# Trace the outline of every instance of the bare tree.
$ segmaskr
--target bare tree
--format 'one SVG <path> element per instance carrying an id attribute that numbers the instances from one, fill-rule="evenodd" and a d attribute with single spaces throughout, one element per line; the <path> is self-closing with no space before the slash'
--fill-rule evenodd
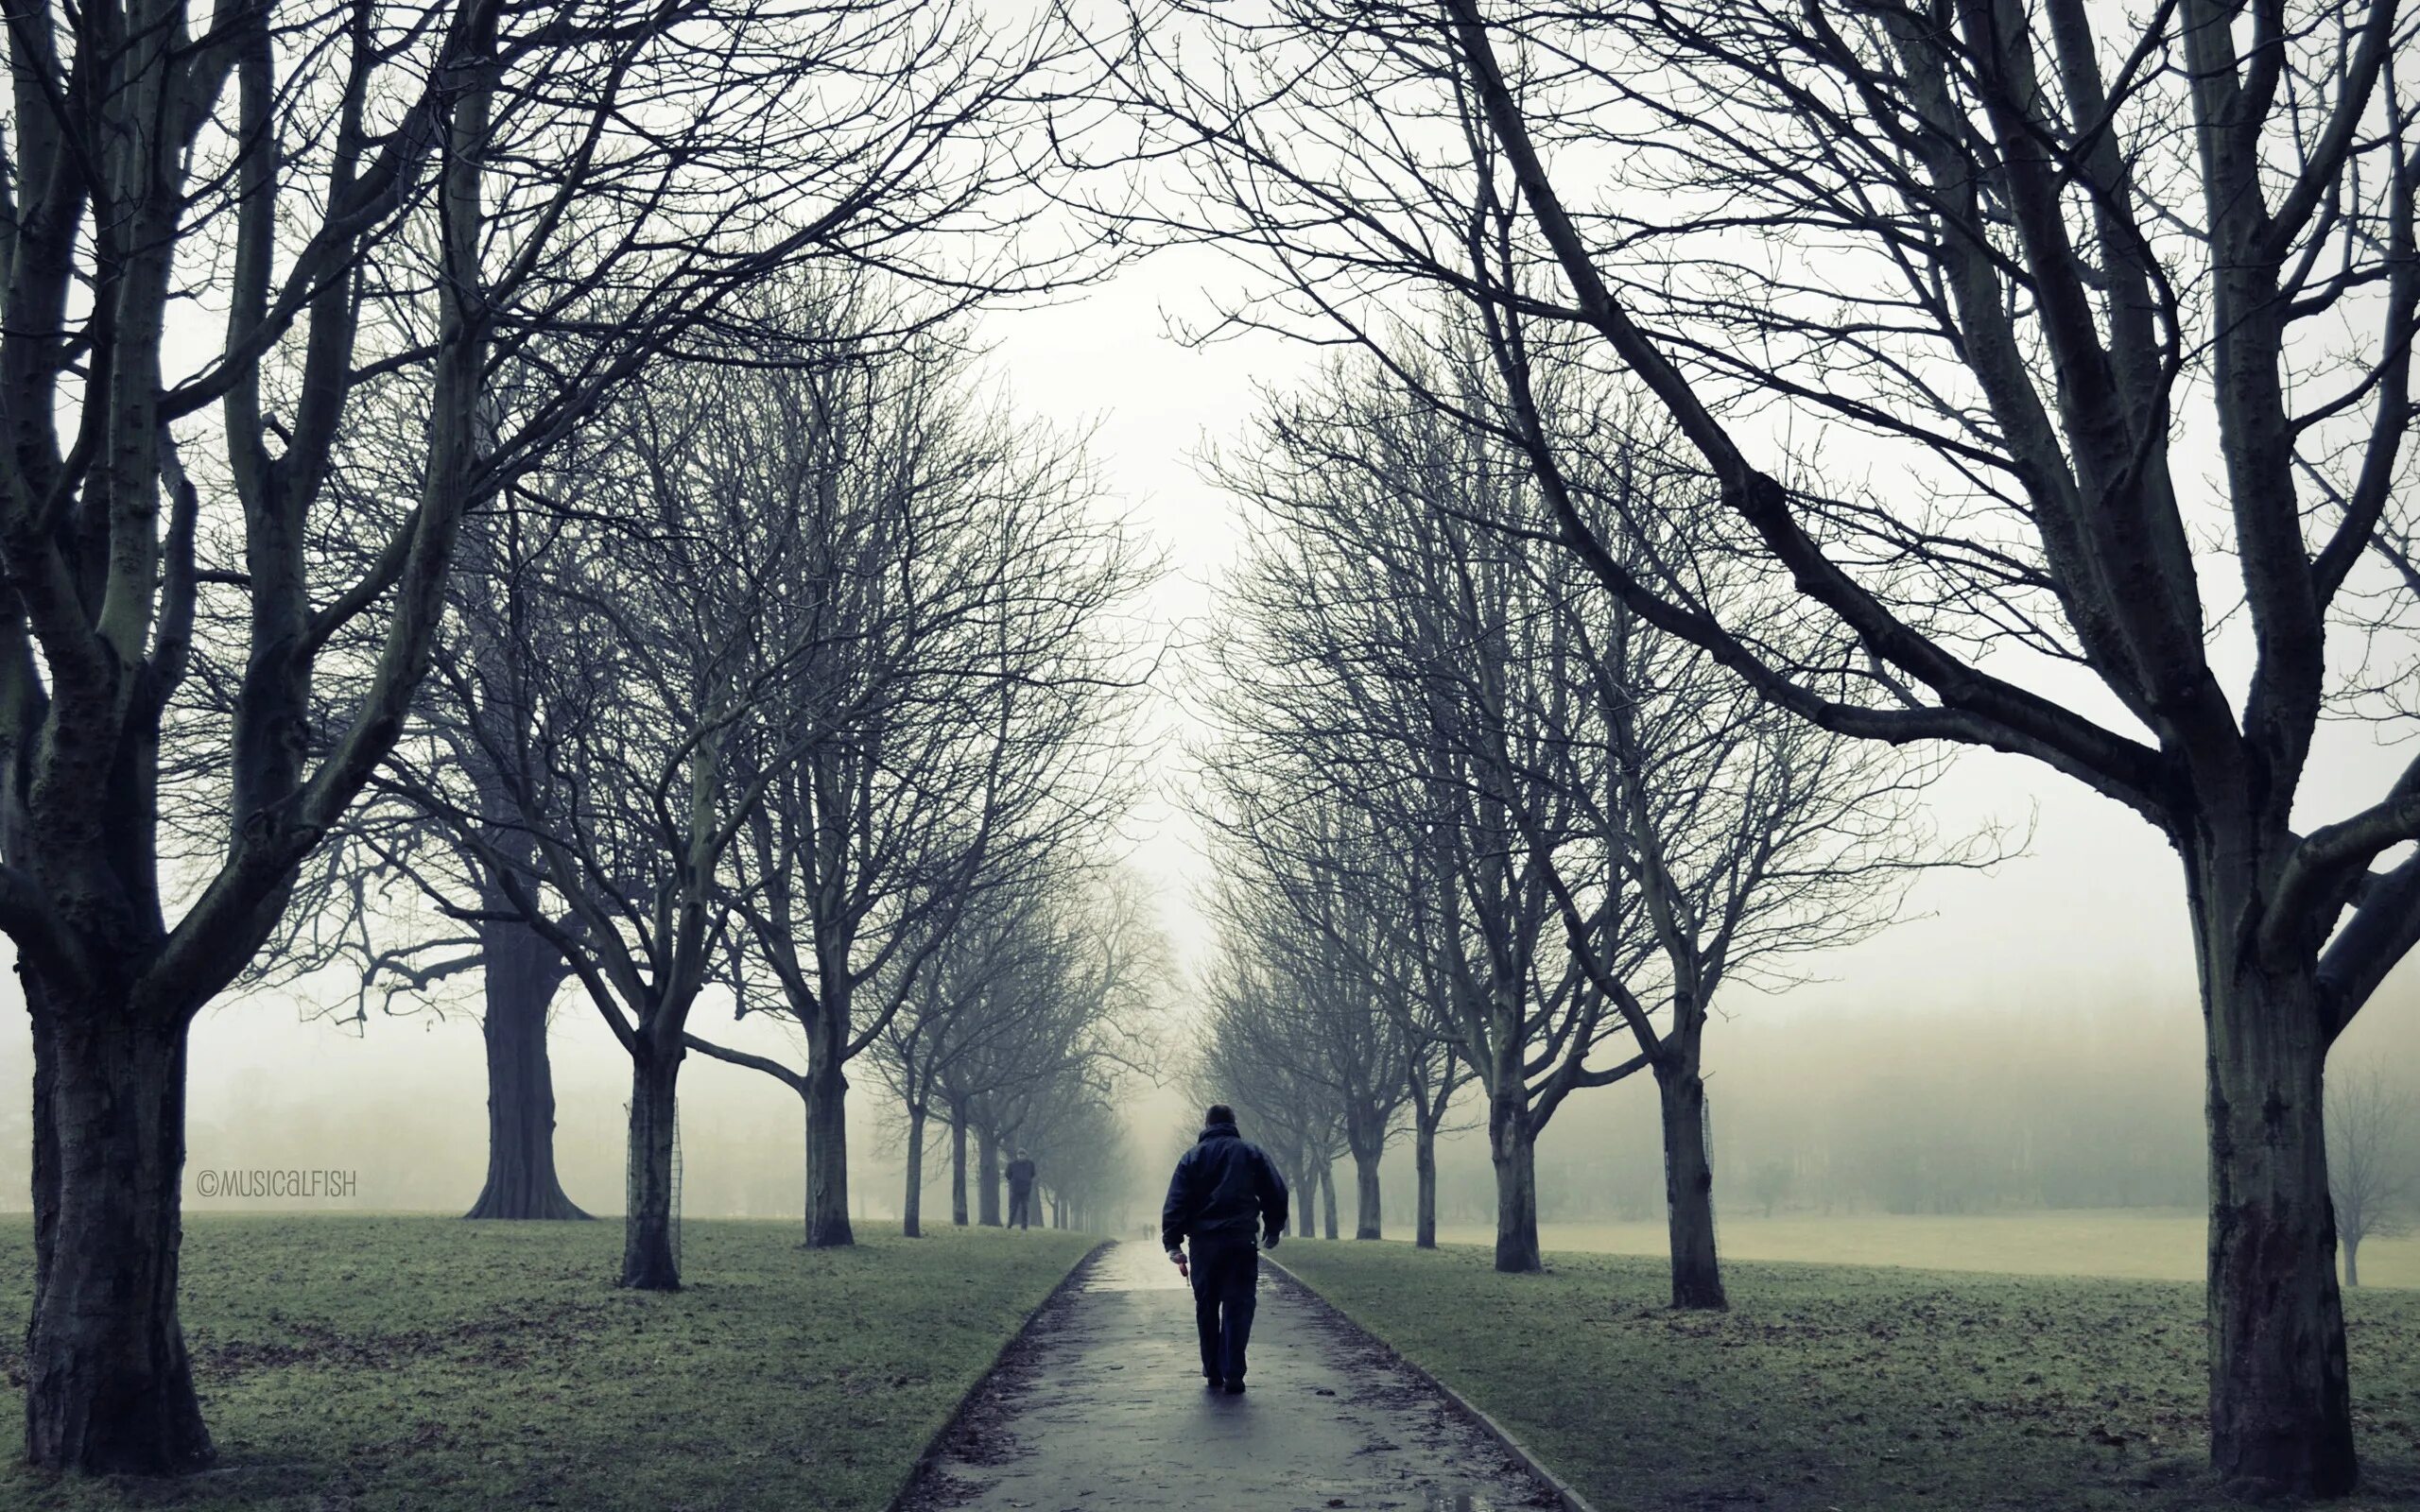
<path id="1" fill-rule="evenodd" d="M 1028 1126 L 1021 1135 L 1022 1143 L 1039 1166 L 1039 1183 L 1048 1197 L 1051 1227 L 1100 1230 L 1111 1200 L 1127 1189 L 1132 1175 L 1132 1149 L 1113 1098 L 1070 1096 L 1054 1101 L 1046 1117 Z"/>
<path id="2" fill-rule="evenodd" d="M 1662 1122 L 1672 1304 L 1685 1309 L 1727 1307 L 1716 1248 L 1703 1039 L 1723 985 L 1743 976 L 1770 988 L 1789 983 L 1785 959 L 1862 939 L 1892 919 L 1927 839 L 1911 806 L 1931 775 L 1766 707 L 1686 646 L 1662 639 L 1617 608 L 1590 659 L 1607 720 L 1614 781 L 1602 799 L 1578 788 L 1590 817 L 1584 843 L 1556 850 L 1550 865 L 1573 954 L 1618 1009 L 1656 1081 Z M 1656 949 L 1652 966 L 1625 965 L 1626 944 L 1594 922 L 1610 912 L 1597 895 L 1617 887 L 1634 891 Z"/>
<path id="3" fill-rule="evenodd" d="M 1360 865 L 1350 869 L 1350 885 L 1371 899 L 1370 917 L 1385 928 L 1376 953 L 1361 963 L 1383 986 L 1384 1001 L 1400 1023 L 1402 1058 L 1398 1072 L 1405 1083 L 1412 1136 L 1415 1182 L 1415 1247 L 1436 1247 L 1437 1206 L 1436 1142 L 1459 1092 L 1470 1081 L 1470 1068 L 1459 1054 L 1452 1009 L 1454 983 L 1448 933 L 1455 920 L 1441 905 L 1443 868 L 1418 833 L 1391 834 L 1388 845 L 1369 847 Z"/>
<path id="4" fill-rule="evenodd" d="M 2359 1286 L 2358 1255 L 2360 1245 L 2370 1237 L 2391 1237 L 2410 1230 L 2420 1192 L 2420 1124 L 2410 1091 L 2389 1079 L 2383 1067 L 2374 1064 L 2360 1069 L 2342 1068 L 2328 1078 L 2326 1106 L 2331 1204 L 2342 1247 L 2344 1285 Z"/>
<path id="5" fill-rule="evenodd" d="M 804 1071 L 690 1037 L 690 1047 L 773 1074 L 802 1094 L 806 1121 L 807 1244 L 817 1247 L 851 1244 L 844 1107 L 846 1064 L 878 1042 L 964 909 L 993 891 L 1042 883 L 1119 816 L 1132 784 L 1133 651 L 1112 622 L 1149 567 L 1123 532 L 1098 518 L 1080 448 L 971 393 L 963 364 L 918 347 L 852 371 L 841 389 L 786 394 L 784 374 L 752 375 L 749 404 L 777 422 L 774 447 L 835 453 L 819 475 L 832 495 L 830 521 L 858 544 L 821 564 L 825 590 L 792 606 L 830 647 L 812 677 L 788 682 L 732 751 L 735 777 L 765 786 L 731 850 L 733 909 L 752 946 L 731 956 L 741 1017 L 769 1005 L 792 1022 L 805 1044 Z"/>
<path id="6" fill-rule="evenodd" d="M 1921 867 L 1988 864 L 1997 853 L 1988 834 L 1949 849 L 1936 847 L 1917 807 L 1939 765 L 1907 761 L 1891 748 L 1826 730 L 1765 702 L 1687 642 L 1653 629 L 1619 602 L 1582 591 L 1564 606 L 1584 644 L 1588 682 L 1601 718 L 1609 782 L 1599 789 L 1587 780 L 1594 762 L 1569 775 L 1571 799 L 1585 817 L 1568 845 L 1547 849 L 1550 879 L 1575 958 L 1621 1014 L 1655 1078 L 1661 1108 L 1673 1306 L 1726 1307 L 1716 1247 L 1703 1040 L 1722 986 L 1743 976 L 1771 990 L 1790 985 L 1789 960 L 1864 938 L 1894 919 L 1907 884 Z M 1591 491 L 1629 520 L 1698 518 L 1687 508 L 1642 501 L 1659 490 L 1696 490 L 1698 481 L 1657 465 L 1648 447 L 1616 447 Z M 1698 597 L 1786 654 L 1794 639 L 1786 604 L 1760 616 L 1712 571 L 1698 574 Z M 1624 967 L 1631 944 L 1599 923 L 1620 918 L 1608 894 L 1632 891 L 1654 948 L 1651 965 Z M 1649 561 L 1685 543 L 1660 539 L 1627 542 L 1636 560 Z M 1431 500 L 1431 507 L 1478 519 L 1467 500 Z"/>
<path id="7" fill-rule="evenodd" d="M 823 456 L 770 455 L 752 439 L 782 418 L 751 402 L 756 373 L 685 366 L 659 369 L 581 435 L 561 462 L 582 500 L 516 512 L 487 558 L 493 575 L 465 581 L 449 623 L 453 632 L 414 732 L 399 745 L 379 781 L 392 795 L 445 820 L 458 844 L 472 848 L 518 919 L 558 951 L 632 1061 L 630 1173 L 622 1284 L 670 1290 L 680 1280 L 671 1243 L 671 1156 L 687 1015 L 715 976 L 733 926 L 727 870 L 736 837 L 769 800 L 773 739 L 796 761 L 809 740 L 769 717 L 800 684 L 822 678 L 868 626 L 837 628 L 796 610 L 859 568 L 873 529 L 842 507 Z M 753 765 L 740 769 L 732 752 L 755 742 Z"/>
<path id="8" fill-rule="evenodd" d="M 1408 1038 L 1404 1069 L 1413 1126 L 1415 1176 L 1415 1248 L 1436 1248 L 1437 1212 L 1436 1141 L 1459 1090 L 1468 1081 L 1468 1069 L 1455 1052 L 1452 1040 L 1433 1030 Z M 1442 982 L 1428 982 L 1419 1002 L 1425 1022 L 1436 1022 L 1445 996 Z M 1432 969 L 1424 969 L 1424 975 L 1435 974 Z"/>
<path id="9" fill-rule="evenodd" d="M 1886 921 L 1925 848 L 1910 805 L 1930 772 L 1771 710 L 1686 642 L 1660 634 L 1591 588 L 1570 558 L 1540 541 L 1543 511 L 1518 452 L 1426 405 L 1374 364 L 1334 368 L 1270 421 L 1248 478 L 1301 564 L 1287 575 L 1294 592 L 1260 610 L 1286 627 L 1269 640 L 1306 696 L 1286 706 L 1298 742 L 1364 729 L 1401 765 L 1422 760 L 1419 747 L 1471 753 L 1526 856 L 1552 900 L 1575 971 L 1594 995 L 1561 983 L 1583 1010 L 1627 1029 L 1639 1052 L 1601 1075 L 1653 1072 L 1663 1107 L 1675 1306 L 1724 1306 L 1714 1239 L 1701 1042 L 1720 987 L 1736 974 L 1781 985 L 1781 959 L 1853 940 Z M 1383 865 L 1339 856 L 1327 821 L 1254 817 L 1249 828 L 1349 876 L 1357 894 Z M 1619 450 L 1607 460 L 1623 471 L 1598 490 L 1640 513 L 1627 493 L 1697 487 Z M 1486 413 L 1485 372 L 1470 360 L 1446 385 L 1468 408 Z M 1421 846 L 1398 822 L 1362 851 L 1379 858 Z M 1263 839 L 1261 870 L 1283 876 L 1290 863 Z M 1720 585 L 1701 578 L 1701 593 L 1726 603 Z M 1355 956 L 1374 957 L 1328 927 Z M 1494 644 L 1495 658 L 1463 654 Z"/>
<path id="10" fill-rule="evenodd" d="M 1527 486 L 1518 462 L 1473 433 L 1392 413 L 1375 392 L 1362 405 L 1341 373 L 1328 391 L 1274 406 L 1250 454 L 1219 464 L 1222 482 L 1265 512 L 1269 523 L 1231 591 L 1237 625 L 1220 654 L 1236 748 L 1224 765 L 1249 777 L 1226 782 L 1232 825 L 1266 853 L 1320 856 L 1307 794 L 1329 795 L 1368 814 L 1380 833 L 1368 845 L 1428 857 L 1441 889 L 1414 922 L 1439 945 L 1450 983 L 1443 1026 L 1489 1100 L 1489 1135 L 1498 1191 L 1496 1265 L 1507 1271 L 1538 1270 L 1534 1139 L 1567 1094 L 1642 1070 L 1644 1057 L 1591 1065 L 1592 1053 L 1622 1025 L 1599 987 L 1562 951 L 1552 854 L 1582 819 L 1577 788 L 1603 786 L 1606 742 L 1575 733 L 1597 717 L 1581 679 L 1583 645 L 1553 586 L 1488 532 L 1427 507 L 1419 490 L 1435 479 L 1481 498 Z M 1594 926 L 1641 958 L 1647 950 L 1634 894 L 1614 890 Z"/>
<path id="11" fill-rule="evenodd" d="M 937 1066 L 930 1086 L 952 1124 L 953 1223 L 967 1224 L 969 1176 L 976 1180 L 975 1222 L 999 1226 L 999 1152 L 1035 1132 L 1065 1126 L 1061 1121 L 1088 1101 L 1108 1100 L 1122 1075 L 1152 1074 L 1150 1020 L 1165 995 L 1171 971 L 1169 947 L 1136 880 L 1121 870 L 1087 868 L 1068 874 L 1036 910 L 1017 921 L 1025 939 L 980 996 L 958 1010 L 972 1017 L 959 1033 L 976 1032 L 967 1049 Z M 966 1145 L 970 1135 L 977 1147 L 971 1169 Z"/>
<path id="12" fill-rule="evenodd" d="M 869 1058 L 901 1102 L 905 1142 L 903 1231 L 907 1237 L 921 1237 L 925 1168 L 929 1122 L 943 1087 L 959 1079 L 952 1074 L 966 1061 L 992 1057 L 1028 1030 L 1023 1015 L 1047 1009 L 1047 998 L 1012 990 L 1012 985 L 1051 944 L 1038 915 L 1049 905 L 1049 894 L 1037 890 L 988 889 L 982 898 L 959 910 L 940 932 L 942 937 L 871 1049 Z M 959 1183 L 956 1222 L 964 1225 L 963 1131 L 953 1125 Z"/>
<path id="13" fill-rule="evenodd" d="M 1356 885 L 1356 866 L 1338 864 L 1357 819 L 1331 799 L 1307 802 L 1299 832 L 1325 853 L 1311 857 L 1281 856 L 1228 840 L 1234 860 L 1212 895 L 1220 933 L 1253 954 L 1269 988 L 1236 1000 L 1238 1010 L 1219 1020 L 1221 1032 L 1235 1037 L 1234 1050 L 1262 1066 L 1288 1066 L 1294 1083 L 1315 1088 L 1319 1104 L 1332 1109 L 1356 1170 L 1356 1239 L 1383 1238 L 1380 1161 L 1416 1089 L 1409 1073 L 1417 1030 L 1402 1004 L 1390 1000 L 1397 986 L 1376 964 L 1392 947 L 1396 933 L 1376 913 L 1393 902 Z"/>
<path id="14" fill-rule="evenodd" d="M 2420 830 L 2420 767 L 2406 767 L 2365 800 L 2306 789 L 2323 713 L 2384 725 L 2412 713 L 2393 640 L 2420 619 L 2404 494 L 2420 261 L 2411 252 L 2420 168 L 2408 105 L 2414 18 L 2394 0 L 2238 6 L 2197 0 L 2118 14 L 2069 0 L 1773 8 L 1705 3 L 1316 7 L 1180 5 L 1125 30 L 1127 103 L 1149 114 L 1143 150 L 1199 169 L 1164 216 L 1274 273 L 1281 292 L 1238 318 L 1354 340 L 1392 334 L 1394 312 L 1434 296 L 1472 311 L 1515 399 L 1547 355 L 1620 369 L 1665 412 L 1721 503 L 1688 556 L 1729 555 L 1800 599 L 1831 652 L 1802 665 L 1692 598 L 1688 560 L 1635 565 L 1581 496 L 1590 438 L 1534 403 L 1512 428 L 1552 506 L 1555 538 L 1642 621 L 1692 641 L 1776 704 L 1831 731 L 1896 743 L 1947 741 L 2024 754 L 2135 811 L 2179 851 L 2208 1025 L 2212 1465 L 2243 1490 L 2342 1495 L 2359 1480 L 2326 1189 L 2321 1084 L 2325 1050 L 2420 936 L 2420 859 L 2394 856 Z M 1219 66 L 1176 70 L 1172 39 L 1207 32 Z M 2218 460 L 2218 476 L 2179 478 L 2178 442 Z M 2234 608 L 2204 602 L 2225 580 Z"/>
<path id="15" fill-rule="evenodd" d="M 1200 1102 L 1222 1103 L 1237 1110 L 1252 1138 L 1265 1148 L 1292 1188 L 1291 1228 L 1301 1237 L 1317 1236 L 1318 1194 L 1343 1120 L 1340 1098 L 1333 1085 L 1306 1074 L 1273 1026 L 1287 1025 L 1289 1015 L 1282 1000 L 1292 986 L 1271 971 L 1246 940 L 1222 935 L 1219 951 L 1203 980 L 1206 1028 L 1196 1043 L 1188 1078 Z"/>
<path id="16" fill-rule="evenodd" d="M 521 919 L 482 855 L 495 854 L 526 872 L 528 847 L 513 822 L 503 775 L 492 766 L 492 753 L 511 748 L 501 730 L 481 740 L 448 742 L 446 753 L 466 791 L 464 808 L 439 812 L 376 790 L 347 811 L 297 878 L 279 928 L 229 991 L 300 1000 L 307 1012 L 365 1033 L 372 1018 L 466 1012 L 480 1021 L 487 1083 L 488 1160 L 485 1179 L 465 1218 L 547 1221 L 588 1219 L 561 1185 L 554 1151 L 555 1104 L 548 1037 L 558 995 L 572 974 L 556 947 Z M 474 511 L 465 523 L 460 572 L 480 592 L 503 579 L 485 569 L 493 511 Z M 522 714 L 493 703 L 466 711 L 467 717 L 516 726 Z M 491 667 L 481 682 L 509 700 L 512 683 Z M 479 825 L 478 844 L 456 843 L 453 823 Z M 492 657 L 498 644 L 487 639 L 476 647 Z M 462 988 L 475 978 L 475 997 Z"/>
<path id="17" fill-rule="evenodd" d="M 0 711 L 0 924 L 17 945 L 35 1032 L 36 1297 L 28 1343 L 27 1453 L 39 1466 L 141 1473 L 192 1469 L 212 1456 L 175 1311 L 185 1034 L 195 1013 L 240 972 L 273 927 L 294 877 L 399 733 L 431 644 L 458 524 L 653 352 L 711 323 L 731 291 L 813 249 L 977 281 L 1028 254 L 1023 237 L 1003 236 L 974 265 L 924 237 L 938 226 L 1013 227 L 995 191 L 1033 168 L 1007 129 L 1033 118 L 1028 81 L 1060 33 L 1003 48 L 964 20 L 914 5 L 574 4 L 518 9 L 486 0 L 323 7 L 114 0 L 14 7 L 7 22 L 11 87 L 0 198 L 0 409 L 9 417 L 0 552 L 8 591 Z M 314 558 L 359 395 L 389 386 L 420 395 L 420 465 L 365 573 Z M 230 717 L 186 719 L 190 673 L 224 666 Z M 217 846 L 164 875 L 163 834 L 216 825 Z M 215 743 L 182 765 L 207 780 L 164 782 L 164 742 Z M 507 404 L 491 380 L 505 366 L 519 373 Z M 334 723 L 313 721 L 320 694 L 337 699 Z"/>

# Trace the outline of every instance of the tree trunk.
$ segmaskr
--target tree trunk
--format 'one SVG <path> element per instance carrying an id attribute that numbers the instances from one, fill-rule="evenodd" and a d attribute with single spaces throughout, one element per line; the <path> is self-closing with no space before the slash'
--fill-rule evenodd
<path id="1" fill-rule="evenodd" d="M 1530 1125 L 1525 1089 L 1514 1079 L 1511 1093 L 1491 1096 L 1489 1118 L 1490 1147 L 1497 1194 L 1497 1217 L 1495 1267 L 1498 1272 L 1524 1273 L 1543 1270 L 1537 1229 L 1533 1131 Z"/>
<path id="2" fill-rule="evenodd" d="M 811 1029 L 805 1087 L 805 1243 L 810 1248 L 841 1247 L 855 1244 L 849 1208 L 845 1109 L 846 1080 L 838 1043 L 822 1031 Z"/>
<path id="3" fill-rule="evenodd" d="M 1672 1305 L 1676 1309 L 1726 1310 L 1727 1299 L 1720 1274 L 1711 1194 L 1712 1174 L 1707 1149 L 1703 1081 L 1692 1064 L 1657 1065 L 1656 1074 L 1662 1114 Z"/>
<path id="4" fill-rule="evenodd" d="M 953 1112 L 951 1125 L 952 1142 L 951 1160 L 952 1222 L 954 1226 L 963 1228 L 969 1225 L 967 1129 L 964 1114 Z"/>
<path id="5" fill-rule="evenodd" d="M 1415 1228 L 1415 1248 L 1436 1249 L 1437 1194 L 1435 1154 L 1435 1125 L 1423 1120 L 1416 1125 L 1414 1149 L 1417 1191 Z"/>
<path id="6" fill-rule="evenodd" d="M 1380 1181 L 1380 1150 L 1357 1148 L 1353 1152 L 1357 1181 L 1357 1208 L 1356 1239 L 1359 1241 L 1374 1241 L 1382 1238 L 1383 1220 Z"/>
<path id="7" fill-rule="evenodd" d="M 2358 1249 L 2360 1241 L 2358 1237 L 2348 1236 L 2343 1246 L 2344 1285 L 2348 1288 L 2357 1288 L 2360 1284 L 2358 1274 Z"/>
<path id="8" fill-rule="evenodd" d="M 1303 1174 L 1299 1202 L 1293 1211 L 1294 1229 L 1300 1238 L 1317 1238 L 1317 1198 L 1321 1172 L 1317 1163 L 1306 1157 L 1302 1165 Z"/>
<path id="9" fill-rule="evenodd" d="M 2348 1493 L 2358 1481 L 2333 1214 L 2328 1197 L 2322 1085 L 2326 1044 L 2310 965 L 2265 971 L 2236 930 L 2202 928 L 2205 912 L 2224 919 L 2237 911 L 2208 909 L 2205 893 L 2195 899 L 2208 1040 L 2207 1074 L 2211 1182 L 2208 1306 L 2211 1328 L 2211 1453 L 2221 1480 L 2238 1494 L 2330 1496 Z"/>
<path id="10" fill-rule="evenodd" d="M 1323 1158 L 1321 1161 L 1321 1187 L 1325 1238 L 1330 1241 L 1338 1240 L 1340 1232 L 1339 1214 L 1333 1160 Z"/>
<path id="11" fill-rule="evenodd" d="M 101 1474 L 161 1474 L 190 1470 L 210 1463 L 214 1450 L 199 1406 L 177 1310 L 183 1143 L 186 1033 L 182 1022 L 138 1020 L 120 1003 L 50 1001 L 30 969 L 20 968 L 34 1022 L 35 1211 L 37 1253 L 33 1310 L 26 1339 L 26 1454 L 36 1467 Z"/>
<path id="12" fill-rule="evenodd" d="M 906 1155 L 906 1171 L 903 1194 L 902 1220 L 903 1237 L 921 1237 L 921 1202 L 924 1178 L 924 1155 L 927 1111 L 922 1104 L 910 1104 L 909 1108 L 909 1125 Z"/>
<path id="13" fill-rule="evenodd" d="M 467 1219 L 585 1220 L 591 1216 L 572 1202 L 560 1185 L 554 1151 L 555 1104 L 547 1042 L 548 1009 L 565 972 L 556 951 L 536 932 L 518 920 L 497 920 L 480 927 L 484 980 L 483 1029 L 489 1087 L 489 1162 L 485 1185 Z"/>
<path id="14" fill-rule="evenodd" d="M 998 1143 L 996 1135 L 986 1126 L 977 1130 L 978 1153 L 978 1221 L 984 1227 L 1000 1227 L 1002 1223 L 999 1188 Z"/>
<path id="15" fill-rule="evenodd" d="M 643 1033 L 632 1046 L 633 1085 L 630 1111 L 628 1199 L 624 1258 L 619 1285 L 635 1289 L 669 1291 L 680 1289 L 678 1263 L 672 1246 L 673 1202 L 673 1156 L 677 1112 L 677 1079 L 683 1050 L 677 1044 L 669 1050 L 660 1049 Z"/>

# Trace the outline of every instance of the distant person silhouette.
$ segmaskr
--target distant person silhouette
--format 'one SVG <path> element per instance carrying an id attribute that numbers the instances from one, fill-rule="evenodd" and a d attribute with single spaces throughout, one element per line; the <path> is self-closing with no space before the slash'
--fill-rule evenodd
<path id="1" fill-rule="evenodd" d="M 1209 1107 L 1198 1140 L 1176 1163 L 1162 1216 L 1162 1240 L 1171 1261 L 1184 1266 L 1187 1243 L 1205 1384 L 1234 1395 L 1245 1391 L 1246 1354 L 1255 1306 L 1260 1246 L 1275 1247 L 1288 1217 L 1288 1188 L 1266 1153 L 1240 1137 L 1232 1109 L 1223 1104 Z"/>
<path id="2" fill-rule="evenodd" d="M 1034 1201 L 1034 1188 L 1037 1172 L 1036 1163 L 1021 1149 L 1017 1149 L 1006 1171 L 1010 1193 L 1010 1211 L 1008 1226 L 1029 1229 Z"/>

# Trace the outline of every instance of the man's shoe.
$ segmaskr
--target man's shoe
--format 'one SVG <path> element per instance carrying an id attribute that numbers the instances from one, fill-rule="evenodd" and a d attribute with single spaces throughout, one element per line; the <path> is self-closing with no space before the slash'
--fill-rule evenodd
<path id="1" fill-rule="evenodd" d="M 1244 1394 L 1246 1388 L 1246 1384 L 1243 1379 L 1238 1378 L 1226 1381 L 1223 1388 L 1226 1394 L 1233 1395 Z"/>
<path id="2" fill-rule="evenodd" d="M 1205 1380 L 1205 1388 L 1214 1391 L 1220 1389 L 1223 1384 L 1221 1378 L 1214 1375 L 1206 1375 Z"/>

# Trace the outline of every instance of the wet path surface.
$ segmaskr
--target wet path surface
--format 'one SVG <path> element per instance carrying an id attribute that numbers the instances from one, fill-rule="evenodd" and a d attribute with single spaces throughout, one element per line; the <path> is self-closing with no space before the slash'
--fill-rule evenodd
<path id="1" fill-rule="evenodd" d="M 1111 1246 L 1046 1311 L 977 1398 L 908 1507 L 1087 1512 L 1102 1509 L 1270 1512 L 1396 1508 L 1416 1512 L 1492 1512 L 1556 1506 L 1555 1497 L 1490 1437 L 1361 1332 L 1264 1265 L 1251 1352 L 1251 1390 L 1233 1398 L 1202 1388 L 1188 1290 L 1153 1244 L 1131 1241 Z"/>

